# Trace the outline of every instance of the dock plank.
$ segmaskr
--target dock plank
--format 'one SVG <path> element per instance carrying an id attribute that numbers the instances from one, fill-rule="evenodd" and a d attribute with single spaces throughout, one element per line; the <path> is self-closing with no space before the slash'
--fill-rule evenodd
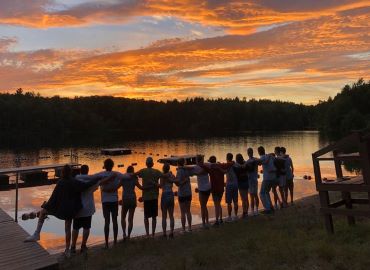
<path id="1" fill-rule="evenodd" d="M 27 232 L 22 229 L 15 221 L 0 208 L 0 269 L 14 270 L 29 269 L 58 269 L 58 263 L 55 257 L 51 255 L 37 243 L 23 243 L 24 239 L 28 236 Z"/>

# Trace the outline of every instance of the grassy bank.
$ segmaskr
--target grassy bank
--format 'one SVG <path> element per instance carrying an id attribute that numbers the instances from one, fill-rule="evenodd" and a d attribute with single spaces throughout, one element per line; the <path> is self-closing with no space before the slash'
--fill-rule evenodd
<path id="1" fill-rule="evenodd" d="M 348 227 L 344 218 L 335 218 L 336 235 L 327 235 L 318 212 L 317 196 L 307 198 L 299 202 L 295 206 L 280 211 L 271 217 L 261 216 L 248 220 L 224 225 L 219 228 L 205 231 L 196 231 L 191 234 L 179 235 L 173 240 L 162 240 L 158 239 L 146 240 L 133 240 L 128 243 L 123 243 L 108 251 L 96 250 L 91 250 L 87 256 L 77 256 L 62 263 L 61 269 L 194 269 L 286 269 L 370 269 L 370 222 L 366 220 L 359 221 L 355 227 Z"/>

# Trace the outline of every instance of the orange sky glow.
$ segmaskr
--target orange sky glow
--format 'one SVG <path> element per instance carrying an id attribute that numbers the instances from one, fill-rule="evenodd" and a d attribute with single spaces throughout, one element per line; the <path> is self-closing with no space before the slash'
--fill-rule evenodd
<path id="1" fill-rule="evenodd" d="M 0 92 L 11 92 L 20 87 L 47 96 L 58 95 L 65 96 L 110 95 L 124 97 L 162 100 L 200 96 L 213 98 L 224 97 L 268 98 L 313 104 L 334 95 L 347 83 L 352 83 L 359 78 L 370 79 L 370 0 L 330 0 L 313 1 L 307 0 L 254 0 L 250 1 L 234 0 L 136 0 L 74 0 L 37 0 L 33 1 L 3 0 L 0 4 Z"/>

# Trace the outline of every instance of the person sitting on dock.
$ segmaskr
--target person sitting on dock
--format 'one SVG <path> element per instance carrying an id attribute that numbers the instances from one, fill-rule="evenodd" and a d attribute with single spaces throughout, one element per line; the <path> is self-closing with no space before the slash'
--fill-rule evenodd
<path id="1" fill-rule="evenodd" d="M 180 207 L 181 217 L 182 231 L 186 233 L 186 219 L 188 223 L 188 232 L 192 232 L 192 220 L 191 209 L 192 193 L 189 175 L 189 171 L 184 168 L 185 162 L 185 158 L 180 158 L 178 161 L 178 165 L 176 177 L 177 182 L 175 182 L 178 187 L 178 199 Z"/>
<path id="2" fill-rule="evenodd" d="M 73 219 L 72 242 L 71 249 L 71 253 L 76 253 L 76 245 L 80 229 L 83 228 L 83 233 L 81 247 L 81 252 L 85 252 L 87 249 L 87 242 L 90 232 L 92 216 L 95 212 L 94 192 L 98 189 L 99 184 L 97 184 L 84 191 L 81 195 L 82 208 Z M 88 176 L 89 170 L 88 165 L 82 165 L 80 170 L 80 174 L 75 177 L 78 181 L 87 182 L 91 181 L 93 178 L 92 176 Z"/>
<path id="3" fill-rule="evenodd" d="M 281 147 L 281 150 L 282 158 L 285 159 L 286 180 L 285 192 L 286 196 L 286 202 L 288 202 L 288 197 L 289 195 L 288 190 L 290 193 L 291 204 L 293 204 L 294 183 L 293 178 L 294 180 L 294 169 L 293 162 L 290 156 L 286 154 L 286 149 L 285 147 Z"/>
<path id="4" fill-rule="evenodd" d="M 169 237 L 172 238 L 174 237 L 174 227 L 175 223 L 174 218 L 174 193 L 172 189 L 175 182 L 175 177 L 170 170 L 170 166 L 167 162 L 163 166 L 163 175 L 160 179 L 160 188 L 162 188 L 161 204 L 162 218 L 162 222 L 163 238 L 167 238 L 167 214 L 169 215 L 170 223 L 170 232 Z"/>
<path id="5" fill-rule="evenodd" d="M 33 234 L 25 239 L 25 242 L 34 242 L 40 240 L 40 233 L 47 215 L 52 215 L 62 220 L 65 220 L 65 242 L 66 244 L 65 255 L 69 256 L 69 251 L 71 239 L 71 228 L 72 220 L 82 208 L 81 197 L 81 192 L 82 192 L 95 185 L 100 179 L 98 176 L 89 182 L 81 182 L 72 177 L 72 168 L 68 165 L 64 165 L 62 172 L 62 178 L 57 183 L 48 201 L 42 205 L 36 230 Z"/>
<path id="6" fill-rule="evenodd" d="M 142 193 L 142 197 L 144 202 L 144 223 L 147 237 L 149 237 L 149 218 L 152 218 L 152 237 L 156 236 L 155 235 L 156 226 L 158 213 L 158 207 L 159 185 L 159 179 L 163 174 L 158 170 L 153 168 L 154 164 L 152 157 L 147 157 L 146 162 L 146 168 L 142 169 L 135 174 L 142 179 L 142 186 L 148 187 L 148 189 L 143 189 Z"/>

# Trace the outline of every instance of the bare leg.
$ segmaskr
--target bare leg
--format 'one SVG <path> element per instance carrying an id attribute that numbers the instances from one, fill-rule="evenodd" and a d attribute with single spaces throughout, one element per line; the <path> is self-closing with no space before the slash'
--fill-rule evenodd
<path id="1" fill-rule="evenodd" d="M 186 216 L 187 214 L 188 228 L 190 232 L 192 229 L 192 222 L 191 207 L 191 201 L 187 201 L 186 203 L 185 201 Z"/>
<path id="2" fill-rule="evenodd" d="M 70 249 L 71 239 L 71 228 L 72 220 L 65 220 L 65 249 L 68 250 Z"/>
<path id="3" fill-rule="evenodd" d="M 123 238 L 127 237 L 126 236 L 126 218 L 128 210 L 124 207 L 122 207 L 121 216 L 121 223 L 123 234 Z"/>
<path id="4" fill-rule="evenodd" d="M 180 204 L 181 219 L 182 229 L 184 232 L 186 229 L 186 219 L 185 214 L 186 216 L 185 203 L 183 202 L 178 203 Z"/>
<path id="5" fill-rule="evenodd" d="M 43 225 L 48 213 L 47 210 L 43 209 L 40 212 L 40 213 L 37 226 L 35 232 L 24 240 L 26 242 L 32 242 L 39 241 L 40 239 L 40 233 L 42 229 Z"/>
<path id="6" fill-rule="evenodd" d="M 232 205 L 233 204 L 229 203 L 227 205 L 228 214 L 229 218 L 231 218 L 232 210 Z"/>
<path id="7" fill-rule="evenodd" d="M 170 206 L 168 209 L 169 216 L 170 220 L 170 224 L 171 234 L 173 237 L 174 227 L 174 223 L 175 225 L 174 218 L 174 206 Z"/>
<path id="8" fill-rule="evenodd" d="M 81 246 L 82 248 L 86 248 L 87 244 L 87 241 L 90 233 L 90 229 L 83 229 L 83 234 Z"/>
<path id="9" fill-rule="evenodd" d="M 117 244 L 118 230 L 118 217 L 116 216 L 112 216 L 113 229 L 114 237 L 114 244 Z"/>
<path id="10" fill-rule="evenodd" d="M 166 206 L 163 206 L 162 209 L 162 226 L 163 236 L 166 236 L 167 219 L 167 210 Z"/>
<path id="11" fill-rule="evenodd" d="M 72 232 L 72 240 L 71 249 L 75 249 L 74 250 L 76 249 L 76 245 L 79 233 L 79 230 L 77 230 L 73 229 Z"/>
<path id="12" fill-rule="evenodd" d="M 144 217 L 144 222 L 146 234 L 147 237 L 149 237 L 149 222 L 148 218 Z"/>
<path id="13" fill-rule="evenodd" d="M 110 213 L 108 213 L 105 218 L 104 232 L 105 238 L 105 247 L 108 248 L 109 246 L 109 238 L 110 222 Z"/>
<path id="14" fill-rule="evenodd" d="M 152 219 L 152 237 L 156 236 L 155 235 L 157 220 L 156 216 L 155 218 L 154 216 Z"/>
<path id="15" fill-rule="evenodd" d="M 238 201 L 236 201 L 238 200 L 234 201 L 234 213 L 237 218 L 238 214 Z"/>
<path id="16" fill-rule="evenodd" d="M 250 194 L 251 208 L 252 213 L 254 213 L 255 209 L 255 199 L 254 194 Z"/>
<path id="17" fill-rule="evenodd" d="M 135 208 L 133 208 L 129 210 L 128 225 L 128 238 L 130 238 L 133 227 L 133 221 L 135 210 Z"/>

